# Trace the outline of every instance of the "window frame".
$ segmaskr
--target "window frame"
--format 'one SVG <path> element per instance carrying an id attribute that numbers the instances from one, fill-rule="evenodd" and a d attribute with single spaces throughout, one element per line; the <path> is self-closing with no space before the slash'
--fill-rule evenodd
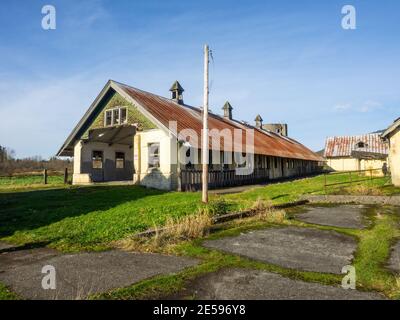
<path id="1" fill-rule="evenodd" d="M 147 146 L 148 150 L 148 168 L 151 170 L 160 168 L 160 143 L 158 142 L 151 142 L 150 144 L 149 142 Z M 158 145 L 158 150 L 157 157 L 158 161 L 156 165 L 154 162 L 154 160 L 152 162 L 151 159 L 154 159 L 155 154 L 150 152 L 151 148 L 154 145 Z"/>
<path id="2" fill-rule="evenodd" d="M 111 127 L 120 125 L 125 124 L 128 122 L 128 108 L 123 106 L 119 107 L 111 108 L 104 111 L 104 127 Z M 107 124 L 107 113 L 110 112 L 111 112 L 111 124 Z M 125 119 L 124 121 L 120 121 L 122 120 L 122 110 L 126 110 L 125 113 Z M 118 123 L 116 122 L 115 117 L 115 111 L 118 110 Z"/>
<path id="3" fill-rule="evenodd" d="M 126 160 L 125 156 L 125 152 L 117 151 L 115 153 L 115 168 L 118 169 L 125 169 L 125 160 Z M 122 167 L 118 167 L 117 164 L 118 162 L 119 164 L 118 160 L 121 160 L 122 158 L 122 163 Z M 124 156 L 121 158 L 122 157 L 118 157 L 118 154 Z"/>
<path id="4" fill-rule="evenodd" d="M 92 157 L 91 161 L 92 165 L 92 169 L 98 170 L 102 170 L 104 167 L 104 151 L 102 150 L 92 150 Z M 100 153 L 101 155 L 101 167 L 95 167 L 94 165 L 95 161 L 96 161 L 100 160 L 95 158 L 95 153 Z"/>

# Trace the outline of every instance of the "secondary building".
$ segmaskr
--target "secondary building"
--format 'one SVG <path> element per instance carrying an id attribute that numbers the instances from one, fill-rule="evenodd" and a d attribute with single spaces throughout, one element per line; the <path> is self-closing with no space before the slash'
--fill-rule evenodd
<path id="1" fill-rule="evenodd" d="M 326 139 L 324 154 L 327 166 L 331 169 L 337 171 L 351 171 L 362 170 L 381 169 L 384 163 L 387 163 L 388 159 L 389 147 L 387 143 L 381 139 L 381 135 L 378 133 L 372 133 L 363 135 L 349 136 L 330 137 Z M 375 171 L 375 174 L 382 173 L 378 171 Z"/>
<path id="2" fill-rule="evenodd" d="M 144 186 L 167 190 L 198 190 L 201 185 L 201 165 L 202 109 L 183 103 L 183 87 L 176 81 L 171 88 L 171 98 L 166 98 L 111 80 L 105 86 L 58 151 L 57 155 L 74 157 L 73 184 L 82 184 L 107 181 L 131 181 Z M 300 143 L 286 136 L 287 126 L 283 132 L 266 130 L 259 116 L 254 126 L 234 119 L 232 115 L 232 107 L 228 101 L 223 107 L 223 115 L 209 113 L 209 175 L 210 187 L 214 188 L 263 182 L 285 178 L 308 175 L 320 170 L 318 164 L 323 159 Z M 248 168 L 247 173 L 237 173 L 244 168 Z M 246 149 L 250 144 L 254 148 Z"/>
<path id="3" fill-rule="evenodd" d="M 389 150 L 389 165 L 391 169 L 391 173 L 392 183 L 396 186 L 400 186 L 400 118 L 395 120 L 382 135 L 382 139 L 386 139 L 390 147 Z"/>

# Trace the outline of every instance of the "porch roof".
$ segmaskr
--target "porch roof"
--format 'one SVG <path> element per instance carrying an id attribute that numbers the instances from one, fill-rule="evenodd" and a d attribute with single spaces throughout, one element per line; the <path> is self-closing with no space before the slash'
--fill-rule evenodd
<path id="1" fill-rule="evenodd" d="M 122 126 L 99 128 L 90 130 L 88 139 L 86 141 L 113 144 L 119 144 L 133 146 L 133 137 L 136 132 L 136 126 L 132 125 L 120 125 Z"/>

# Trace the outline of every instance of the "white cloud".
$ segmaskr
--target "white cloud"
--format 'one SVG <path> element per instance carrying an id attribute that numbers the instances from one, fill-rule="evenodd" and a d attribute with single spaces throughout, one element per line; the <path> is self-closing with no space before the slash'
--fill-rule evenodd
<path id="1" fill-rule="evenodd" d="M 345 103 L 347 104 L 338 104 L 334 106 L 334 110 L 337 111 L 343 111 L 348 110 L 352 108 L 352 105 L 349 103 Z"/>
<path id="2" fill-rule="evenodd" d="M 383 107 L 382 103 L 375 101 L 369 100 L 365 102 L 364 102 L 360 108 L 359 111 L 365 113 L 374 111 L 379 109 Z"/>

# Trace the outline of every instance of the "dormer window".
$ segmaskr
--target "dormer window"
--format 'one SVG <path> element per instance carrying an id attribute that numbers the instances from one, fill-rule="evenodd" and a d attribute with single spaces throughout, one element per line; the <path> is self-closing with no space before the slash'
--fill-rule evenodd
<path id="1" fill-rule="evenodd" d="M 121 108 L 117 108 L 106 110 L 104 114 L 104 123 L 106 127 L 108 126 L 112 126 L 119 125 L 127 123 L 127 108 L 123 107 L 119 107 Z"/>
<path id="2" fill-rule="evenodd" d="M 358 148 L 363 148 L 367 147 L 367 144 L 361 141 L 357 143 L 356 146 Z"/>

